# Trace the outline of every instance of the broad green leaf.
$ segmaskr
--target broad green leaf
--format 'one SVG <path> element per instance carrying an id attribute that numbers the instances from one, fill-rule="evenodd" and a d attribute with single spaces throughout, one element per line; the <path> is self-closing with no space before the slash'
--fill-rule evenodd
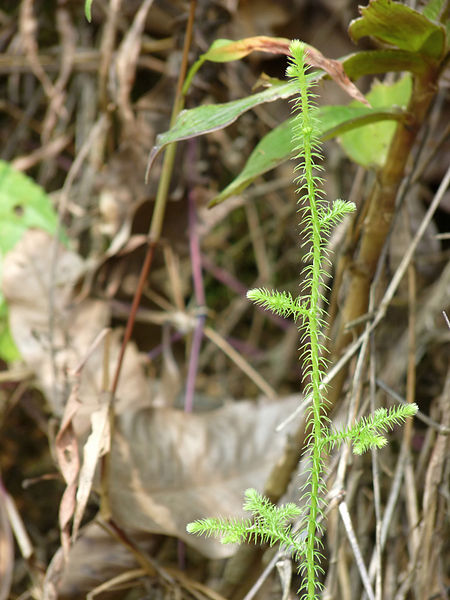
<path id="1" fill-rule="evenodd" d="M 57 216 L 52 206 L 51 201 L 42 188 L 26 175 L 14 169 L 6 162 L 0 160 L 0 282 L 1 280 L 1 266 L 3 258 L 17 243 L 29 228 L 40 228 L 54 235 L 57 230 Z M 7 316 L 7 306 L 0 290 L 0 357 L 8 361 L 17 358 L 18 353 L 9 332 Z"/>
<path id="2" fill-rule="evenodd" d="M 343 63 L 345 71 L 352 80 L 356 80 L 364 75 L 375 74 L 382 74 L 388 72 L 409 71 L 416 74 L 421 74 L 429 68 L 428 62 L 420 55 L 416 53 L 397 49 L 385 49 L 379 50 L 360 51 L 346 58 Z"/>
<path id="3" fill-rule="evenodd" d="M 292 119 L 288 119 L 266 134 L 256 146 L 249 157 L 243 169 L 235 179 L 218 195 L 210 202 L 209 206 L 212 207 L 220 203 L 232 195 L 240 193 L 259 176 L 269 171 L 289 158 L 293 151 L 292 136 Z"/>
<path id="4" fill-rule="evenodd" d="M 352 21 L 349 27 L 349 32 L 352 38 L 356 41 L 365 36 L 370 36 L 383 43 L 395 46 L 403 50 L 421 54 L 432 59 L 437 59 L 441 58 L 445 49 L 445 31 L 442 26 L 432 22 L 427 17 L 403 4 L 389 0 L 372 0 L 369 5 L 360 9 L 361 17 Z"/>
<path id="5" fill-rule="evenodd" d="M 356 130 L 348 132 L 340 137 L 340 142 L 346 152 L 352 160 L 366 167 L 381 167 L 385 162 L 390 142 L 396 127 L 396 123 L 385 122 L 367 125 Z M 405 109 L 411 95 L 412 84 L 410 75 L 406 75 L 401 79 L 392 85 L 376 82 L 367 96 L 374 109 L 389 108 L 395 106 Z M 352 102 L 350 106 L 362 106 L 356 102 Z"/>
<path id="6" fill-rule="evenodd" d="M 214 206 L 232 195 L 240 193 L 258 177 L 290 158 L 294 150 L 292 140 L 292 119 L 288 119 L 263 137 L 251 154 L 243 170 L 221 193 L 212 200 L 209 206 Z M 324 141 L 342 134 L 347 131 L 360 127 L 369 123 L 392 119 L 397 120 L 402 119 L 402 112 L 391 109 L 380 110 L 363 106 L 342 106 L 337 105 L 321 107 L 318 112 L 318 118 L 320 130 L 319 136 Z"/>
<path id="7" fill-rule="evenodd" d="M 242 114 L 260 104 L 274 101 L 281 98 L 288 98 L 297 92 L 295 82 L 284 82 L 272 86 L 264 91 L 233 101 L 226 103 L 206 105 L 183 111 L 179 114 L 173 127 L 157 137 L 156 144 L 151 151 L 147 170 L 149 170 L 157 154 L 167 144 L 194 137 L 224 128 L 232 123 Z"/>
<path id="8" fill-rule="evenodd" d="M 439 20 L 440 13 L 446 1 L 447 0 L 430 0 L 424 7 L 422 11 L 423 15 L 429 19 L 435 21 Z"/>
<path id="9" fill-rule="evenodd" d="M 0 160 L 0 253 L 3 255 L 12 249 L 26 230 L 33 227 L 42 229 L 52 234 L 56 231 L 57 217 L 50 199 L 42 188 L 36 184 L 33 180 L 21 172 L 14 169 L 6 162 Z"/>

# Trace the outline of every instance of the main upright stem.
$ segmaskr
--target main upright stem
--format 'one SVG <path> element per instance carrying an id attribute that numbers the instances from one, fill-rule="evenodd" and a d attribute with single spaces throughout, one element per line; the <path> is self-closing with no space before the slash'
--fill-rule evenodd
<path id="1" fill-rule="evenodd" d="M 312 266 L 311 270 L 309 308 L 307 319 L 310 349 L 308 358 L 310 362 L 310 385 L 312 389 L 312 460 L 310 482 L 310 497 L 306 544 L 307 586 L 307 600 L 314 600 L 316 596 L 316 555 L 315 548 L 317 537 L 317 520 L 319 512 L 319 497 L 321 466 L 321 443 L 322 437 L 321 408 L 322 404 L 320 386 L 321 375 L 320 364 L 320 323 L 319 292 L 322 257 L 321 252 L 321 243 L 320 220 L 317 202 L 317 194 L 313 171 L 314 134 L 308 89 L 305 72 L 298 73 L 300 85 L 300 102 L 302 113 L 303 159 L 303 170 L 302 177 L 306 185 L 306 196 L 302 199 L 308 204 L 305 208 L 310 214 L 308 221 L 311 233 L 312 253 Z"/>

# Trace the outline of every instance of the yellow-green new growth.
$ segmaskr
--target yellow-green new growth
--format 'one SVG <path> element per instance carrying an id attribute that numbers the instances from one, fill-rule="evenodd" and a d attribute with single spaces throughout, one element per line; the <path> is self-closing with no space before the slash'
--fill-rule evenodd
<path id="1" fill-rule="evenodd" d="M 244 508 L 253 514 L 253 518 L 244 520 L 208 519 L 189 524 L 188 531 L 192 533 L 221 536 L 224 543 L 238 543 L 250 540 L 272 544 L 279 542 L 299 562 L 303 580 L 302 589 L 306 600 L 316 600 L 320 586 L 318 575 L 321 570 L 317 524 L 321 515 L 321 474 L 323 469 L 324 453 L 344 441 L 352 441 L 355 454 L 359 454 L 373 447 L 381 447 L 387 442 L 380 433 L 417 412 L 416 405 L 400 406 L 390 411 L 380 409 L 372 416 L 362 420 L 342 432 L 329 431 L 325 414 L 326 400 L 321 384 L 325 367 L 323 335 L 326 314 L 323 308 L 325 299 L 319 294 L 326 252 L 327 237 L 333 227 L 356 208 L 353 203 L 337 199 L 332 205 L 325 201 L 321 187 L 322 179 L 318 174 L 323 168 L 315 163 L 321 159 L 316 112 L 311 77 L 306 73 L 304 44 L 296 40 L 289 46 L 292 57 L 287 73 L 298 85 L 299 95 L 294 104 L 293 138 L 295 147 L 296 172 L 302 228 L 308 244 L 301 297 L 294 298 L 288 292 L 270 291 L 264 288 L 251 290 L 246 294 L 249 299 L 279 315 L 300 321 L 300 328 L 305 346 L 302 356 L 304 363 L 305 393 L 313 397 L 308 416 L 310 462 L 309 477 L 302 497 L 303 509 L 291 505 L 276 507 L 254 490 L 247 490 Z M 289 520 L 298 515 L 302 519 L 298 533 L 292 533 Z"/>
<path id="2" fill-rule="evenodd" d="M 308 426 L 311 432 L 309 443 L 311 455 L 311 463 L 308 483 L 303 495 L 304 509 L 302 528 L 305 539 L 305 554 L 301 562 L 301 570 L 304 577 L 303 589 L 308 600 L 315 600 L 318 587 L 318 573 L 320 569 L 320 557 L 318 546 L 317 523 L 321 514 L 320 502 L 321 478 L 323 467 L 322 448 L 326 418 L 324 414 L 325 400 L 320 386 L 324 371 L 323 318 L 322 300 L 320 290 L 324 259 L 324 245 L 331 225 L 342 219 L 345 214 L 355 209 L 353 204 L 339 200 L 330 208 L 324 199 L 321 187 L 322 179 L 317 173 L 323 168 L 315 163 L 321 160 L 320 146 L 312 83 L 307 81 L 306 75 L 305 54 L 306 50 L 304 44 L 296 40 L 290 46 L 292 60 L 288 70 L 288 75 L 298 82 L 299 96 L 294 105 L 295 119 L 293 138 L 296 150 L 295 158 L 298 162 L 296 167 L 300 209 L 302 216 L 302 227 L 309 239 L 310 249 L 305 259 L 310 263 L 304 271 L 304 281 L 302 289 L 307 292 L 309 310 L 303 321 L 304 340 L 308 340 L 308 351 L 304 354 L 306 366 L 304 378 L 307 378 L 305 391 L 312 394 L 312 402 L 308 417 Z"/>

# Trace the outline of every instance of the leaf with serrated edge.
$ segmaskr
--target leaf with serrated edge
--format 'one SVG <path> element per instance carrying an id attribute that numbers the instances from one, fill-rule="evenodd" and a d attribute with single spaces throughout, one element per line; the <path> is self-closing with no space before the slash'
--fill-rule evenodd
<path id="1" fill-rule="evenodd" d="M 403 4 L 389 0 L 371 0 L 368 6 L 360 8 L 361 17 L 352 21 L 349 27 L 350 36 L 356 41 L 365 36 L 370 36 L 383 43 L 395 46 L 401 49 L 418 53 L 433 59 L 440 59 L 445 49 L 445 31 L 443 27 L 429 20 L 422 14 Z"/>

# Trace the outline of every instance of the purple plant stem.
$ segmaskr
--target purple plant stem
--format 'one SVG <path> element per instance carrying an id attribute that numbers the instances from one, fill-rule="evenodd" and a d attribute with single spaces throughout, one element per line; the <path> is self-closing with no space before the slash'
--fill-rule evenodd
<path id="1" fill-rule="evenodd" d="M 266 355 L 264 351 L 247 342 L 240 339 L 234 338 L 229 336 L 225 338 L 228 343 L 236 350 L 241 354 L 250 357 L 254 359 L 259 359 Z"/>
<path id="2" fill-rule="evenodd" d="M 241 296 L 245 296 L 248 290 L 248 288 L 226 270 L 216 265 L 206 256 L 202 253 L 201 260 L 204 268 L 216 279 Z M 274 322 L 281 328 L 285 330 L 289 329 L 293 324 L 289 321 L 264 309 L 264 308 L 254 304 L 252 304 L 253 307 L 264 312 L 267 317 Z"/>
<path id="3" fill-rule="evenodd" d="M 163 349 L 163 344 L 158 344 L 158 345 L 148 352 L 147 351 L 147 356 L 150 361 L 154 360 L 162 353 Z M 169 339 L 169 344 L 171 345 L 178 341 L 184 337 L 180 332 L 175 332 L 177 333 L 172 334 Z"/>
<path id="4" fill-rule="evenodd" d="M 247 293 L 247 288 L 237 279 L 226 270 L 214 264 L 206 255 L 202 254 L 201 256 L 202 264 L 205 269 L 212 274 L 215 279 L 222 283 L 229 288 L 239 295 L 243 296 Z"/>
<path id="5" fill-rule="evenodd" d="M 197 306 L 201 308 L 205 308 L 205 297 L 200 254 L 200 243 L 197 228 L 195 194 L 192 181 L 189 176 L 188 181 L 188 223 L 190 254 L 195 297 Z M 204 310 L 197 316 L 196 325 L 194 330 L 189 360 L 184 407 L 185 412 L 190 413 L 193 409 L 195 385 L 204 326 L 206 318 Z M 195 141 L 191 139 L 188 143 L 188 148 L 186 166 L 190 174 L 194 172 L 195 158 Z M 177 547 L 178 560 L 179 568 L 184 570 L 186 563 L 186 553 L 185 544 L 179 539 Z"/>

